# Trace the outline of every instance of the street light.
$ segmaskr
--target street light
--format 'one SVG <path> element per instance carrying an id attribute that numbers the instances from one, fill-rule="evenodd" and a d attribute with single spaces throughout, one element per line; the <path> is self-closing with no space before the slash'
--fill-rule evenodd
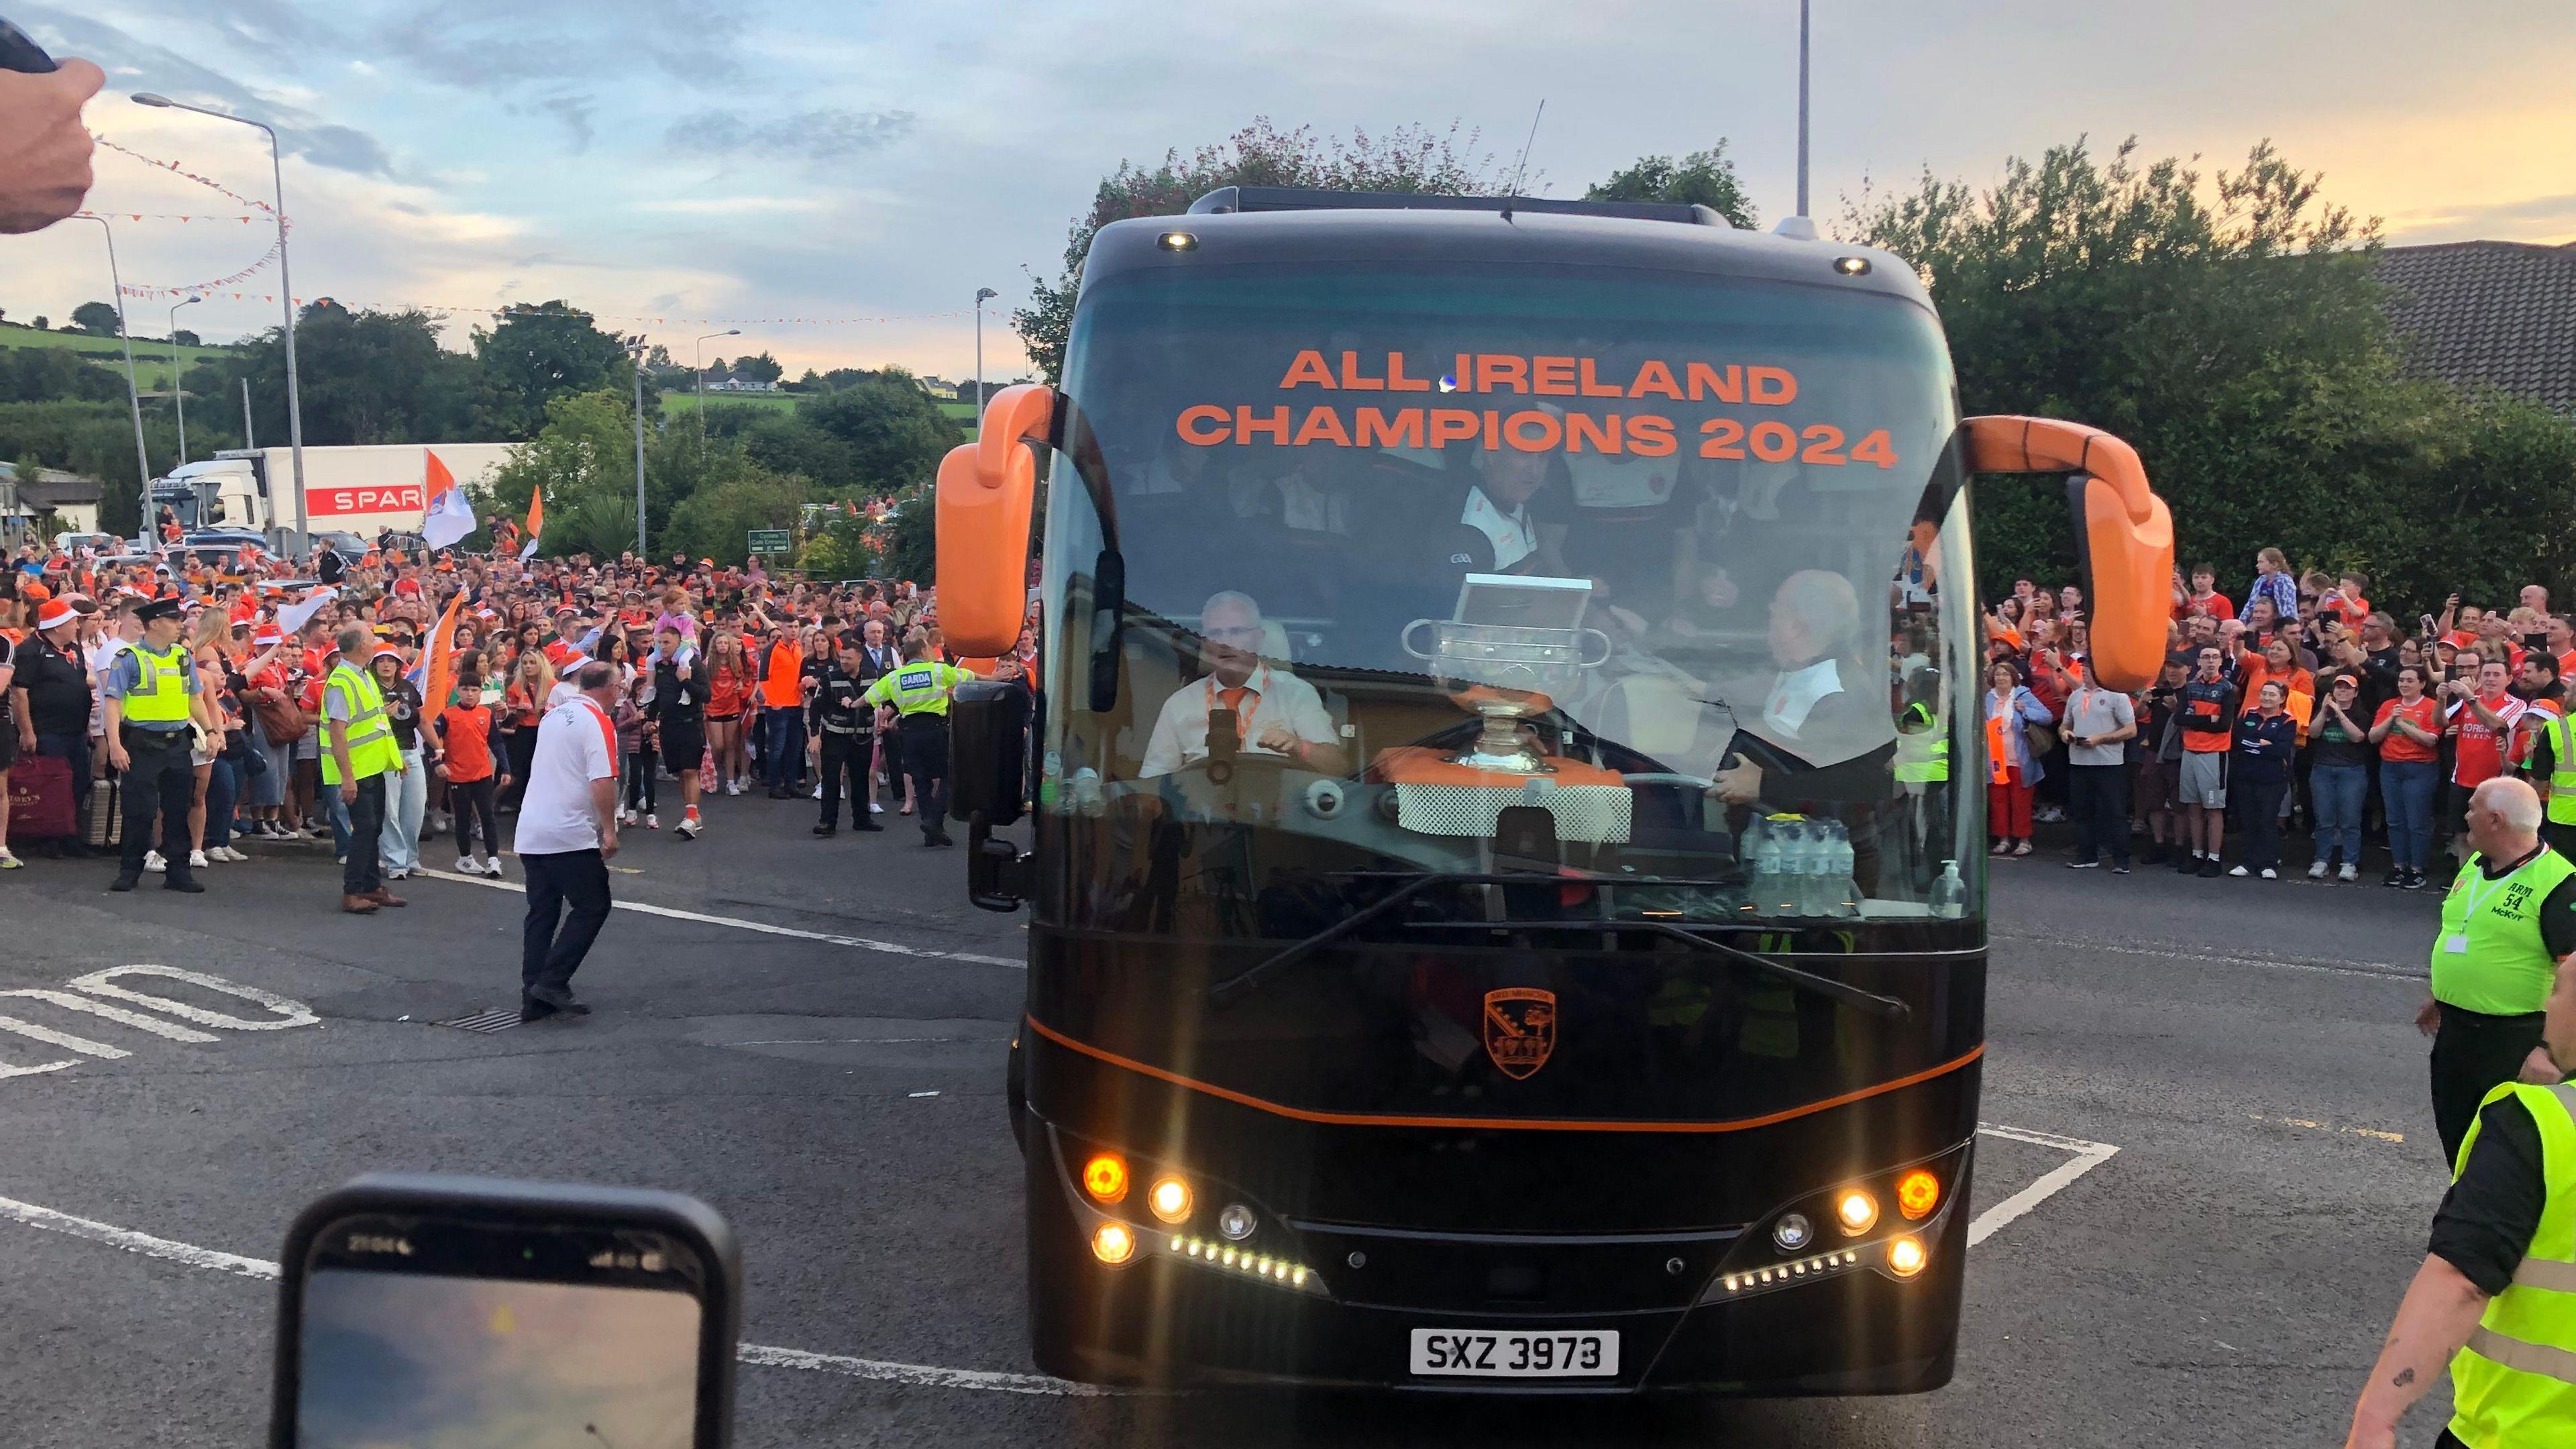
<path id="1" fill-rule="evenodd" d="M 131 97 L 136 103 L 154 107 L 178 109 L 250 126 L 266 134 L 271 144 L 276 223 L 278 231 L 280 297 L 284 323 L 291 456 L 295 503 L 295 526 L 291 549 L 300 558 L 309 548 L 296 344 L 296 324 L 287 249 L 287 225 L 283 201 L 281 149 L 275 131 L 263 122 L 176 101 L 154 93 L 137 93 Z"/>
<path id="2" fill-rule="evenodd" d="M 186 306 L 198 304 L 204 300 L 203 295 L 189 297 L 170 308 L 170 329 L 172 392 L 177 411 L 179 464 L 184 466 L 188 461 L 185 432 L 184 405 L 184 389 L 180 384 L 182 366 L 177 339 L 176 312 Z"/>
<path id="3" fill-rule="evenodd" d="M 705 394 L 703 356 L 703 341 L 717 337 L 740 336 L 740 329 L 729 329 L 721 332 L 705 334 L 696 339 L 695 361 L 696 365 L 696 389 L 699 406 L 697 410 L 702 457 L 705 449 Z"/>
<path id="4" fill-rule="evenodd" d="M 978 288 L 975 294 L 975 393 L 973 408 L 977 432 L 980 436 L 980 415 L 984 406 L 984 372 L 981 339 L 982 306 L 985 301 L 997 298 L 999 293 L 989 288 Z"/>
<path id="5" fill-rule="evenodd" d="M 141 419 L 129 330 L 127 326 L 121 277 L 114 249 L 112 228 L 105 217 L 82 214 L 73 219 L 94 221 L 101 225 L 107 239 L 107 250 L 119 322 L 119 334 L 123 346 L 141 489 L 138 534 L 148 544 L 151 537 L 152 509 L 148 457 Z"/>
<path id="6" fill-rule="evenodd" d="M 646 335 L 638 334 L 624 339 L 626 352 L 634 359 L 635 473 L 637 520 L 637 556 L 639 560 L 650 561 L 646 540 L 646 521 L 644 439 L 642 380 L 646 350 Z"/>

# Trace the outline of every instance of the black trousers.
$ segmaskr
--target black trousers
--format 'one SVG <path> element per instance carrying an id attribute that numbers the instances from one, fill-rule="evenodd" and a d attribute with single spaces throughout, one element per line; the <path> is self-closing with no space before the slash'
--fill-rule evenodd
<path id="1" fill-rule="evenodd" d="M 194 799 L 194 775 L 188 731 L 167 734 L 125 727 L 120 740 L 131 761 L 121 780 L 122 832 L 120 874 L 138 878 L 144 869 L 146 851 L 151 848 L 153 818 L 157 812 L 161 820 L 159 852 L 165 859 L 169 882 L 190 880 L 188 818 Z"/>
<path id="2" fill-rule="evenodd" d="M 2124 764 L 2098 765 L 2073 764 L 2068 769 L 2069 810 L 2077 831 L 2077 859 L 2092 862 L 2106 853 L 2115 864 L 2126 867 L 2130 862 L 2128 788 L 2130 767 Z"/>
<path id="3" fill-rule="evenodd" d="M 497 858 L 499 851 L 495 805 L 496 777 L 487 776 L 475 781 L 451 782 L 448 787 L 453 808 L 455 840 L 460 857 L 472 857 L 478 828 L 485 853 Z"/>
<path id="4" fill-rule="evenodd" d="M 2243 864 L 2253 869 L 2277 867 L 2280 859 L 2281 827 L 2277 812 L 2291 782 L 2285 779 L 2254 780 L 2240 770 L 2231 781 L 2229 795 L 2242 839 Z"/>
<path id="5" fill-rule="evenodd" d="M 911 783 L 925 840 L 935 841 L 946 838 L 945 821 L 949 744 L 948 723 L 943 716 L 925 713 L 913 715 L 903 723 L 901 752 L 904 771 Z"/>
<path id="6" fill-rule="evenodd" d="M 356 799 L 347 805 L 349 820 L 349 850 L 343 866 L 344 895 L 364 895 L 383 889 L 379 845 L 387 809 L 386 776 L 381 773 L 356 781 Z M 336 791 L 338 787 L 326 784 L 323 789 Z"/>
<path id="7" fill-rule="evenodd" d="M 2473 1012 L 2444 1003 L 2439 1005 L 2440 1023 L 2429 1058 L 2431 1097 L 2446 1166 L 2457 1163 L 2459 1150 L 2485 1095 L 2499 1084 L 2517 1080 L 2525 1057 L 2541 1043 L 2544 1013 L 2505 1017 Z"/>
<path id="8" fill-rule="evenodd" d="M 595 941 L 611 910 L 610 877 L 601 852 L 596 848 L 571 852 L 524 854 L 519 857 L 526 880 L 528 903 L 523 932 L 522 996 L 533 999 L 560 998 L 569 994 L 569 983 Z"/>
<path id="9" fill-rule="evenodd" d="M 821 825 L 837 826 L 845 783 L 855 825 L 864 827 L 873 823 L 866 806 L 872 791 L 869 778 L 874 742 L 872 732 L 844 734 L 826 730 L 820 733 Z"/>

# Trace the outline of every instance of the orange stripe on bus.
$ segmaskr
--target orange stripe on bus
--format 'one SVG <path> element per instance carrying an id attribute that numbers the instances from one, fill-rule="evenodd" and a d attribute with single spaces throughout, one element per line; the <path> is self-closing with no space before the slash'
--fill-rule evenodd
<path id="1" fill-rule="evenodd" d="M 1032 1017 L 1026 1017 L 1029 1027 L 1052 1042 L 1105 1063 L 1235 1103 L 1296 1120 L 1333 1125 L 1535 1131 L 1716 1133 L 1749 1130 L 1816 1113 L 1916 1085 L 1962 1068 L 1984 1055 L 1983 1043 L 1951 1061 L 1896 1079 L 1758 1117 L 1711 1122 L 1620 1121 L 1451 1117 L 1335 1113 L 1296 1108 L 1192 1078 L 1134 1060 L 1067 1036 Z"/>

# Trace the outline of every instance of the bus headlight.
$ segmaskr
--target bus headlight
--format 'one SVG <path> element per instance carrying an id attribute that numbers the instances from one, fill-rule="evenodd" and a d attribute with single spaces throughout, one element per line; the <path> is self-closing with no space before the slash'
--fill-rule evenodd
<path id="1" fill-rule="evenodd" d="M 1772 1234 L 1773 1243 L 1783 1251 L 1794 1253 L 1806 1247 L 1812 1238 L 1813 1229 L 1810 1220 L 1801 1213 L 1791 1212 L 1782 1216 L 1775 1225 Z"/>
<path id="2" fill-rule="evenodd" d="M 1844 1191 L 1836 1199 L 1835 1212 L 1842 1231 L 1848 1236 L 1857 1236 L 1867 1232 L 1878 1222 L 1879 1206 L 1874 1196 L 1865 1190 L 1855 1188 Z"/>
<path id="3" fill-rule="evenodd" d="M 1257 1221 L 1254 1213 L 1247 1205 L 1238 1202 L 1228 1204 L 1219 1214 L 1217 1224 L 1220 1233 L 1228 1240 L 1239 1241 L 1249 1237 L 1255 1229 Z"/>
<path id="4" fill-rule="evenodd" d="M 1194 1198 L 1188 1183 L 1178 1176 L 1168 1174 L 1156 1179 L 1148 1192 L 1148 1206 L 1157 1219 L 1170 1224 L 1183 1223 L 1190 1215 Z"/>
<path id="5" fill-rule="evenodd" d="M 1892 1240 L 1888 1248 L 1888 1270 L 1898 1278 L 1909 1279 L 1921 1274 L 1928 1261 L 1928 1251 L 1919 1237 L 1908 1234 Z"/>
<path id="6" fill-rule="evenodd" d="M 1916 1169 L 1906 1173 L 1897 1183 L 1895 1195 L 1901 1215 L 1909 1221 L 1920 1221 L 1932 1213 L 1942 1197 L 1938 1176 L 1927 1170 Z"/>
<path id="7" fill-rule="evenodd" d="M 1122 1266 L 1134 1256 L 1136 1245 L 1134 1234 L 1125 1224 L 1113 1221 L 1099 1223 L 1092 1234 L 1091 1247 L 1095 1257 L 1105 1266 Z"/>
<path id="8" fill-rule="evenodd" d="M 1097 1153 L 1087 1160 L 1082 1171 L 1082 1182 L 1085 1190 L 1096 1202 L 1113 1204 L 1123 1200 L 1128 1190 L 1129 1181 L 1126 1161 L 1116 1153 Z"/>

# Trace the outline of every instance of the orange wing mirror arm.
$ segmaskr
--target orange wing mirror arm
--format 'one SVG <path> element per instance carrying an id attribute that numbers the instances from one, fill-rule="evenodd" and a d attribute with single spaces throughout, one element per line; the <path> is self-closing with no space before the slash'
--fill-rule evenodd
<path id="1" fill-rule="evenodd" d="M 2140 690 L 2155 679 L 2166 655 L 2174 558 L 2172 523 L 2167 505 L 2151 491 L 2137 454 L 2126 442 L 2098 429 L 2052 419 L 2008 416 L 1966 418 L 1962 426 L 1967 469 L 1973 473 L 2062 473 L 2080 475 L 2069 488 L 2094 611 L 2090 635 L 2094 669 L 2103 687 L 2124 691 Z"/>
<path id="2" fill-rule="evenodd" d="M 1029 443 L 1046 441 L 1053 428 L 1058 395 L 1052 387 L 1035 383 L 1010 386 L 994 394 L 985 409 L 977 440 L 954 447 L 941 463 L 936 484 L 936 584 L 940 623 L 946 645 L 966 656 L 1000 656 L 1014 647 L 1026 614 L 1028 541 L 1035 486 L 1035 455 Z"/>

